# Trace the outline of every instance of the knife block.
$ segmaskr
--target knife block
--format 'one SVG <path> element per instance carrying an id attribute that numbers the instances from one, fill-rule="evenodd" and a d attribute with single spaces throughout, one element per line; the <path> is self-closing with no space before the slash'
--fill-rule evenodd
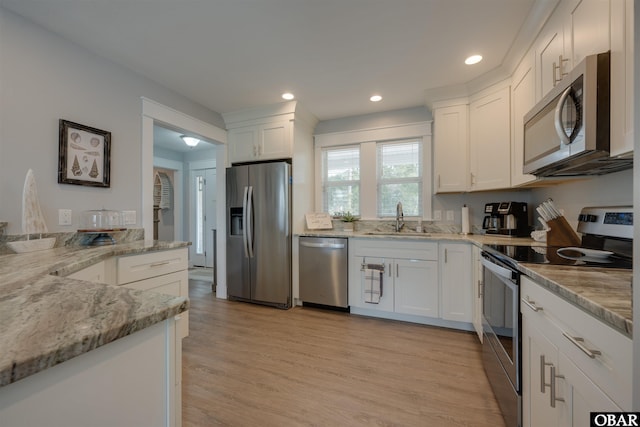
<path id="1" fill-rule="evenodd" d="M 581 239 L 563 216 L 560 216 L 551 220 L 547 221 L 547 223 L 550 228 L 547 232 L 547 246 L 553 246 L 563 247 L 572 246 L 581 246 Z"/>

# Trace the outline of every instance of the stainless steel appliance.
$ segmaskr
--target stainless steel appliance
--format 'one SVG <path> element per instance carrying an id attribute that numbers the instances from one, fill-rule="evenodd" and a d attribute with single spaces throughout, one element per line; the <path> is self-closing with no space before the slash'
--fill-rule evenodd
<path id="1" fill-rule="evenodd" d="M 529 223 L 528 204 L 523 202 L 499 202 L 497 203 L 486 203 L 484 212 L 489 215 L 485 216 L 483 222 L 483 228 L 487 234 L 498 234 L 510 236 L 516 236 L 521 237 L 528 236 L 531 230 Z"/>
<path id="2" fill-rule="evenodd" d="M 522 411 L 521 384 L 521 317 L 519 307 L 519 282 L 520 274 L 514 266 L 504 262 L 487 251 L 482 251 L 483 277 L 483 364 L 488 378 L 502 412 L 507 427 L 521 426 Z"/>
<path id="3" fill-rule="evenodd" d="M 632 269 L 633 229 L 633 209 L 630 205 L 619 207 L 584 207 L 579 216 L 578 232 L 583 233 L 581 247 L 538 247 L 507 245 L 484 245 L 482 254 L 484 288 L 483 297 L 483 361 L 486 373 L 508 426 L 521 426 L 522 411 L 521 392 L 521 316 L 519 308 L 519 280 L 518 263 L 547 264 L 569 266 L 577 268 L 609 268 Z"/>
<path id="4" fill-rule="evenodd" d="M 299 277 L 300 299 L 305 304 L 327 306 L 348 309 L 348 239 L 342 238 L 300 237 L 299 248 Z"/>
<path id="5" fill-rule="evenodd" d="M 524 155 L 523 172 L 542 176 L 565 176 L 596 175 L 618 171 L 632 167 L 632 158 L 613 158 L 609 156 L 610 144 L 610 52 L 588 56 L 582 61 L 543 98 L 524 118 Z"/>
<path id="6" fill-rule="evenodd" d="M 291 165 L 285 162 L 270 162 L 234 166 L 226 169 L 227 249 L 227 291 L 229 299 L 265 304 L 285 309 L 291 307 Z"/>

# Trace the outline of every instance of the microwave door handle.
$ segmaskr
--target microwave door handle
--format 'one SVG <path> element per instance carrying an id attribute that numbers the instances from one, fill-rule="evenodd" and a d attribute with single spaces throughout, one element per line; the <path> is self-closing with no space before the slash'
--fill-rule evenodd
<path id="1" fill-rule="evenodd" d="M 562 122 L 562 111 L 567 100 L 567 99 L 571 93 L 572 87 L 570 86 L 563 92 L 556 106 L 555 111 L 554 123 L 556 131 L 561 140 L 561 143 L 565 145 L 569 145 L 571 141 L 569 136 L 567 136 L 564 128 Z"/>

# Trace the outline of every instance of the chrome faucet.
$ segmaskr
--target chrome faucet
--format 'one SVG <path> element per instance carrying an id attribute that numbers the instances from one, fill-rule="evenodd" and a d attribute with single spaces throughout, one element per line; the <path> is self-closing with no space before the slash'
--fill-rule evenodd
<path id="1" fill-rule="evenodd" d="M 396 208 L 396 220 L 395 231 L 399 233 L 404 226 L 403 211 L 402 203 L 398 201 Z"/>

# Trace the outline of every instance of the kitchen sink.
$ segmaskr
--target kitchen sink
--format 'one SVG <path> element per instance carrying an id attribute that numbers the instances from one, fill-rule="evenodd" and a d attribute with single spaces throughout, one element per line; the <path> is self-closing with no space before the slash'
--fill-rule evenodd
<path id="1" fill-rule="evenodd" d="M 429 233 L 420 232 L 404 231 L 397 232 L 391 231 L 369 231 L 361 233 L 364 235 L 379 236 L 407 237 L 429 237 L 432 235 Z"/>

